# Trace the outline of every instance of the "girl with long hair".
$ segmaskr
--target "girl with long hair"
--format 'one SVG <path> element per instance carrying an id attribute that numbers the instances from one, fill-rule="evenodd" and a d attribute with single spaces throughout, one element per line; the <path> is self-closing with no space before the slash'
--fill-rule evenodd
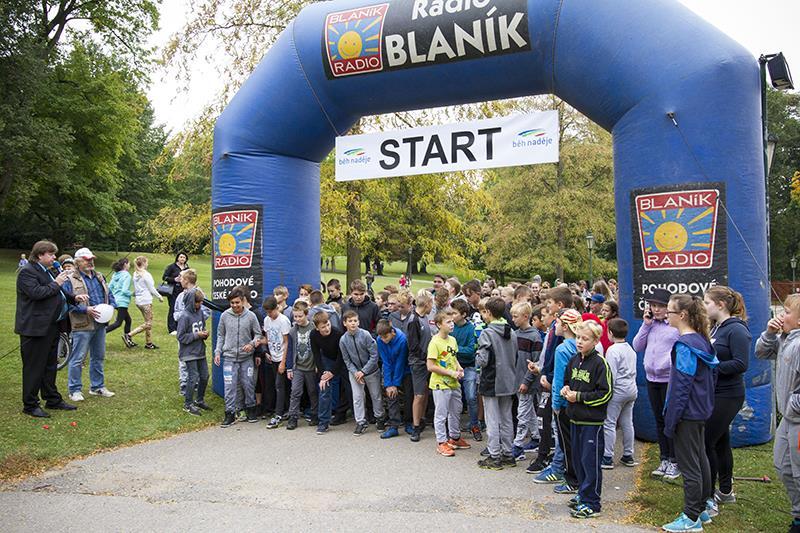
<path id="1" fill-rule="evenodd" d="M 143 315 L 144 323 L 136 328 L 129 334 L 124 335 L 123 339 L 128 347 L 135 345 L 131 338 L 144 331 L 146 340 L 145 349 L 157 349 L 158 347 L 152 343 L 152 336 L 151 332 L 153 315 L 152 310 L 152 302 L 154 296 L 158 298 L 160 302 L 163 302 L 163 298 L 156 290 L 152 276 L 147 270 L 148 264 L 148 259 L 143 256 L 138 256 L 135 260 L 135 271 L 133 278 L 136 302 L 137 307 Z"/>
<path id="2" fill-rule="evenodd" d="M 130 334 L 132 321 L 128 311 L 132 294 L 131 287 L 131 276 L 129 272 L 130 262 L 126 257 L 118 260 L 112 266 L 113 274 L 109 283 L 108 288 L 113 295 L 117 305 L 117 314 L 115 322 L 106 326 L 106 332 L 108 333 L 118 328 L 124 323 L 124 334 Z"/>

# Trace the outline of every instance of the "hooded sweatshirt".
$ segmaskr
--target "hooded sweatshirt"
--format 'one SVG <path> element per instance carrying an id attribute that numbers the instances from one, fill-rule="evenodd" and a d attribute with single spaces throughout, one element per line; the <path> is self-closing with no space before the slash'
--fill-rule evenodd
<path id="1" fill-rule="evenodd" d="M 775 386 L 778 412 L 789 421 L 796 424 L 800 423 L 800 329 L 795 329 L 789 333 L 780 335 L 763 332 L 756 343 L 756 356 L 761 359 L 777 359 Z"/>
<path id="2" fill-rule="evenodd" d="M 131 287 L 131 275 L 128 271 L 123 270 L 114 272 L 108 286 L 110 292 L 113 294 L 118 307 L 128 308 L 129 307 L 132 294 Z"/>
<path id="3" fill-rule="evenodd" d="M 307 321 L 303 327 L 296 322 L 292 327 L 288 336 L 289 340 L 287 352 L 286 366 L 287 370 L 297 370 L 309 372 L 315 370 L 315 362 L 311 344 L 311 334 L 315 329 L 314 325 Z"/>
<path id="4" fill-rule="evenodd" d="M 517 345 L 516 379 L 518 384 L 524 384 L 529 387 L 529 392 L 536 392 L 532 388 L 537 381 L 533 373 L 528 370 L 527 365 L 528 361 L 538 361 L 543 344 L 540 334 L 536 328 L 530 327 L 528 329 L 516 329 Z"/>
<path id="5" fill-rule="evenodd" d="M 715 326 L 711 333 L 712 343 L 719 361 L 718 370 L 718 378 L 715 392 L 718 398 L 740 398 L 745 396 L 744 375 L 748 368 L 752 336 L 745 322 L 737 317 L 731 317 Z"/>
<path id="6" fill-rule="evenodd" d="M 478 349 L 476 355 L 476 365 L 481 368 L 481 374 L 479 386 L 480 394 L 491 397 L 508 396 L 515 394 L 519 388 L 516 377 L 517 343 L 516 334 L 503 318 L 490 323 L 478 338 Z"/>
<path id="7" fill-rule="evenodd" d="M 716 368 L 719 362 L 709 341 L 697 332 L 680 335 L 671 350 L 672 365 L 664 412 L 664 433 L 669 439 L 674 436 L 675 428 L 680 421 L 705 421 L 712 415 L 714 404 L 714 393 L 716 377 Z"/>
<path id="8" fill-rule="evenodd" d="M 205 341 L 198 336 L 199 332 L 205 330 L 205 316 L 202 309 L 197 311 L 193 305 L 182 313 L 177 323 L 177 338 L 179 342 L 179 360 L 183 362 L 198 360 L 205 358 Z"/>
<path id="9" fill-rule="evenodd" d="M 456 340 L 458 345 L 457 359 L 462 368 L 470 368 L 475 366 L 475 355 L 477 342 L 475 325 L 467 319 L 462 326 L 455 323 L 452 335 Z"/>
<path id="10" fill-rule="evenodd" d="M 552 385 L 552 407 L 554 411 L 564 409 L 567 405 L 567 400 L 561 396 L 560 391 L 570 381 L 570 377 L 567 373 L 567 368 L 573 358 L 577 353 L 576 341 L 572 338 L 565 338 L 563 342 L 556 348 L 554 359 L 554 369 Z"/>
<path id="11" fill-rule="evenodd" d="M 671 351 L 680 334 L 677 329 L 669 325 L 666 321 L 652 320 L 651 324 L 642 323 L 642 324 L 633 341 L 633 348 L 638 352 L 644 351 L 644 364 L 647 380 L 652 382 L 665 383 L 670 381 Z"/>
<path id="12" fill-rule="evenodd" d="M 346 332 L 343 334 L 339 341 L 343 359 L 349 373 L 354 374 L 360 371 L 366 375 L 370 375 L 378 370 L 378 357 L 376 341 L 369 332 L 360 328 L 353 334 Z"/>
<path id="13" fill-rule="evenodd" d="M 408 365 L 408 347 L 406 337 L 402 331 L 395 327 L 395 336 L 387 345 L 379 336 L 377 339 L 377 349 L 382 362 L 383 377 L 384 387 L 402 387 L 402 382 L 405 375 L 410 373 L 410 369 Z"/>
<path id="14" fill-rule="evenodd" d="M 240 315 L 236 315 L 231 308 L 220 314 L 220 318 L 217 328 L 217 339 L 215 353 L 230 361 L 241 362 L 253 357 L 253 352 L 245 352 L 241 350 L 244 345 L 262 339 L 261 328 L 255 314 L 244 309 Z"/>
<path id="15" fill-rule="evenodd" d="M 411 319 L 408 326 L 407 338 L 409 351 L 408 361 L 410 366 L 427 366 L 427 350 L 432 337 L 432 333 L 425 317 L 421 317 L 414 310 L 411 314 Z"/>
<path id="16" fill-rule="evenodd" d="M 390 313 L 388 319 L 391 323 L 391 325 L 406 334 L 408 333 L 408 325 L 413 319 L 414 310 L 413 309 L 404 317 L 402 317 L 400 312 L 397 311 Z"/>
<path id="17" fill-rule="evenodd" d="M 367 296 L 365 295 L 364 300 L 359 304 L 355 304 L 351 297 L 342 307 L 342 314 L 349 310 L 353 310 L 358 314 L 359 320 L 359 327 L 369 332 L 374 336 L 375 329 L 378 321 L 380 311 L 378 305 Z"/>

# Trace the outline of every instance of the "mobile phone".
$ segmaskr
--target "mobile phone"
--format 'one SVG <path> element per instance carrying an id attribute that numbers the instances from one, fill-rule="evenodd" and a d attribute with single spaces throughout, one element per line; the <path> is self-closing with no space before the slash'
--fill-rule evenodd
<path id="1" fill-rule="evenodd" d="M 645 308 L 645 310 L 643 316 L 646 319 L 652 319 L 652 313 L 649 304 L 647 304 Z"/>

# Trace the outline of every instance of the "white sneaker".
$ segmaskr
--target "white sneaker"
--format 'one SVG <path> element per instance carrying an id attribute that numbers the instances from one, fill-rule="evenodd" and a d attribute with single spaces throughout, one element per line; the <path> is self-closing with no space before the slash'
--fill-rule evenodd
<path id="1" fill-rule="evenodd" d="M 90 390 L 89 393 L 90 395 L 101 396 L 107 398 L 109 398 L 115 396 L 115 393 L 110 391 L 107 388 L 103 387 L 102 388 L 95 390 Z"/>
<path id="2" fill-rule="evenodd" d="M 663 477 L 670 463 L 666 460 L 661 460 L 659 467 L 655 470 L 651 472 L 651 475 L 655 477 Z"/>
<path id="3" fill-rule="evenodd" d="M 69 399 L 74 402 L 82 401 L 86 400 L 85 399 L 81 391 L 77 391 L 69 394 Z"/>
<path id="4" fill-rule="evenodd" d="M 675 480 L 681 476 L 681 473 L 678 467 L 677 463 L 670 462 L 664 474 L 663 478 L 666 480 Z"/>
<path id="5" fill-rule="evenodd" d="M 174 331 L 170 332 L 170 335 L 175 336 L 177 336 L 177 331 Z"/>

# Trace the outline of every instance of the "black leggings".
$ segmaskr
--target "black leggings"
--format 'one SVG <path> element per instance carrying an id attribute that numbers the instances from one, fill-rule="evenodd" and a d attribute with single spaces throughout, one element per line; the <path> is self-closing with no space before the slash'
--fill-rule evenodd
<path id="1" fill-rule="evenodd" d="M 649 399 L 656 423 L 657 435 L 660 451 L 660 459 L 675 462 L 675 454 L 673 440 L 667 438 L 664 434 L 664 419 L 663 412 L 666 401 L 668 383 L 651 382 L 647 380 L 648 395 Z"/>
<path id="2" fill-rule="evenodd" d="M 713 488 L 719 476 L 719 491 L 729 494 L 732 489 L 733 463 L 733 456 L 730 444 L 730 425 L 744 403 L 744 397 L 726 398 L 715 396 L 714 409 L 712 414 L 705 424 L 705 448 L 710 467 L 712 494 L 706 496 L 707 500 L 713 497 Z"/>
<path id="3" fill-rule="evenodd" d="M 120 326 L 124 321 L 124 333 L 129 334 L 131 330 L 131 325 L 132 321 L 128 311 L 128 307 L 117 307 L 117 314 L 115 322 L 111 324 L 106 327 L 106 334 L 120 327 Z"/>

